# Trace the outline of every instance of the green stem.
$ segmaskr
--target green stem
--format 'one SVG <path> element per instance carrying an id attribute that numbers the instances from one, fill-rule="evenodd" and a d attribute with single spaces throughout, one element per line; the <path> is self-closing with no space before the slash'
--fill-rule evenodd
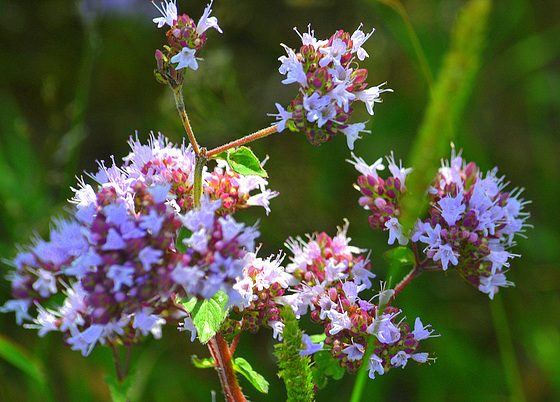
<path id="1" fill-rule="evenodd" d="M 202 153 L 198 145 L 193 131 L 189 121 L 188 116 L 185 109 L 182 91 L 182 86 L 175 87 L 171 86 L 174 95 L 176 106 L 182 121 L 188 137 L 191 144 L 196 155 Z"/>
<path id="2" fill-rule="evenodd" d="M 367 339 L 367 347 L 363 357 L 362 364 L 357 374 L 350 402 L 360 402 L 368 377 L 368 369 L 370 357 L 373 353 L 377 339 L 376 334 L 378 333 L 381 323 L 379 319 L 383 314 L 392 297 L 384 297 L 383 292 L 380 292 L 379 297 L 379 304 L 375 312 L 375 324 L 371 335 Z"/>
<path id="3" fill-rule="evenodd" d="M 277 132 L 278 124 L 270 127 L 263 129 L 239 139 L 224 145 L 211 150 L 206 153 L 207 157 L 210 158 L 220 153 L 232 148 L 237 147 L 267 136 Z"/>
<path id="4" fill-rule="evenodd" d="M 194 185 L 193 187 L 194 207 L 199 209 L 202 195 L 202 176 L 204 168 L 208 161 L 206 151 L 204 148 L 196 154 L 195 159 Z"/>

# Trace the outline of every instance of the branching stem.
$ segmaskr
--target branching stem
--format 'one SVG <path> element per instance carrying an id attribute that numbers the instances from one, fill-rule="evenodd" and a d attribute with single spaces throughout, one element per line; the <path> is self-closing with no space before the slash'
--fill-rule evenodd
<path id="1" fill-rule="evenodd" d="M 420 275 L 423 271 L 438 271 L 443 269 L 437 266 L 427 266 L 427 263 L 432 260 L 426 258 L 424 261 L 420 262 L 419 254 L 416 243 L 412 243 L 412 249 L 414 254 L 415 260 L 415 265 L 411 271 L 401 280 L 394 289 L 393 299 L 407 286 L 411 283 L 413 279 Z"/>
<path id="2" fill-rule="evenodd" d="M 218 373 L 220 380 L 227 402 L 245 402 L 246 398 L 243 394 L 236 378 L 232 362 L 232 358 L 229 347 L 226 340 L 218 333 L 208 343 L 208 347 L 215 363 L 215 367 Z"/>
<path id="3" fill-rule="evenodd" d="M 118 349 L 115 345 L 111 344 L 111 348 L 114 362 L 116 369 L 117 379 L 120 384 L 126 378 L 128 371 L 130 361 L 131 349 L 130 347 L 126 347 L 126 353 L 125 357 L 124 366 L 121 361 Z"/>
<path id="4" fill-rule="evenodd" d="M 273 126 L 260 130 L 254 133 L 241 138 L 224 145 L 211 150 L 206 153 L 207 157 L 210 158 L 220 153 L 232 148 L 237 147 L 267 136 L 277 132 L 278 125 L 273 125 Z"/>

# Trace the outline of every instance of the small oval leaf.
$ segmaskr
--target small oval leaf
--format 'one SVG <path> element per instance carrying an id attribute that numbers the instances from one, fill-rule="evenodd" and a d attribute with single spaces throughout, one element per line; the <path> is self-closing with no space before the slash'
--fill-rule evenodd
<path id="1" fill-rule="evenodd" d="M 246 147 L 240 147 L 236 150 L 227 150 L 226 160 L 233 171 L 242 175 L 255 175 L 263 177 L 268 177 L 267 172 L 262 167 L 258 159 L 250 149 Z"/>

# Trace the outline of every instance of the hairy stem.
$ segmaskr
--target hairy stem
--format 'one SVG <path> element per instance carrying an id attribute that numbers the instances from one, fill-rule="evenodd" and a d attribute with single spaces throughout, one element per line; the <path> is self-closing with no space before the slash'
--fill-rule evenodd
<path id="1" fill-rule="evenodd" d="M 232 342 L 230 346 L 230 354 L 233 355 L 237 346 L 241 333 L 240 331 L 240 333 L 236 335 Z"/>
<path id="2" fill-rule="evenodd" d="M 182 86 L 178 86 L 176 87 L 172 87 L 173 92 L 176 104 L 176 107 L 178 111 L 190 142 L 196 155 L 199 155 L 201 151 L 197 143 L 185 109 L 183 98 L 182 90 Z"/>
<path id="3" fill-rule="evenodd" d="M 206 153 L 207 157 L 210 158 L 220 153 L 232 148 L 237 147 L 267 136 L 277 132 L 278 124 L 270 127 L 260 130 L 254 133 L 241 138 L 224 145 L 211 150 Z"/>
<path id="4" fill-rule="evenodd" d="M 218 333 L 208 343 L 208 347 L 215 363 L 215 367 L 218 373 L 220 380 L 227 402 L 238 402 L 247 401 L 241 390 L 234 372 L 230 350 L 226 340 Z"/>

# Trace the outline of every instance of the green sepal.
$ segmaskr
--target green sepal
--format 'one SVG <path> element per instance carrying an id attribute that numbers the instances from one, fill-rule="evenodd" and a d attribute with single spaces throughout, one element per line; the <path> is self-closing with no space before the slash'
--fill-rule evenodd
<path id="1" fill-rule="evenodd" d="M 292 120 L 288 120 L 286 125 L 290 130 L 290 131 L 294 132 L 298 132 L 300 131 L 296 126 L 295 122 Z"/>
<path id="2" fill-rule="evenodd" d="M 261 375 L 255 371 L 253 369 L 249 363 L 245 359 L 241 357 L 236 357 L 233 361 L 233 367 L 236 371 L 240 373 L 260 392 L 266 394 L 268 393 L 269 385 L 268 381 Z"/>
<path id="3" fill-rule="evenodd" d="M 196 355 L 192 355 L 194 356 L 191 356 L 191 360 L 194 366 L 201 369 L 214 368 L 215 366 L 215 362 L 213 358 L 212 357 L 200 359 Z"/>
<path id="4" fill-rule="evenodd" d="M 186 302 L 180 302 L 183 306 L 191 315 L 198 334 L 199 341 L 203 344 L 207 343 L 219 330 L 222 323 L 226 316 L 227 312 L 226 306 L 228 297 L 225 293 L 219 291 L 210 299 L 204 300 L 200 300 L 193 298 Z"/>
<path id="5" fill-rule="evenodd" d="M 125 402 L 130 400 L 129 395 L 135 382 L 136 376 L 129 373 L 122 382 L 119 382 L 116 376 L 112 374 L 105 375 L 105 382 L 109 387 L 111 396 L 111 400 L 115 402 Z"/>
<path id="6" fill-rule="evenodd" d="M 249 148 L 242 146 L 234 150 L 235 149 L 230 149 L 217 155 L 216 158 L 225 160 L 233 171 L 241 175 L 247 176 L 248 175 L 256 175 L 262 177 L 268 177 L 267 172 L 262 167 L 258 159 Z"/>
<path id="7" fill-rule="evenodd" d="M 326 334 L 324 333 L 322 333 L 320 334 L 309 335 L 310 338 L 312 342 L 317 344 L 326 340 Z"/>

